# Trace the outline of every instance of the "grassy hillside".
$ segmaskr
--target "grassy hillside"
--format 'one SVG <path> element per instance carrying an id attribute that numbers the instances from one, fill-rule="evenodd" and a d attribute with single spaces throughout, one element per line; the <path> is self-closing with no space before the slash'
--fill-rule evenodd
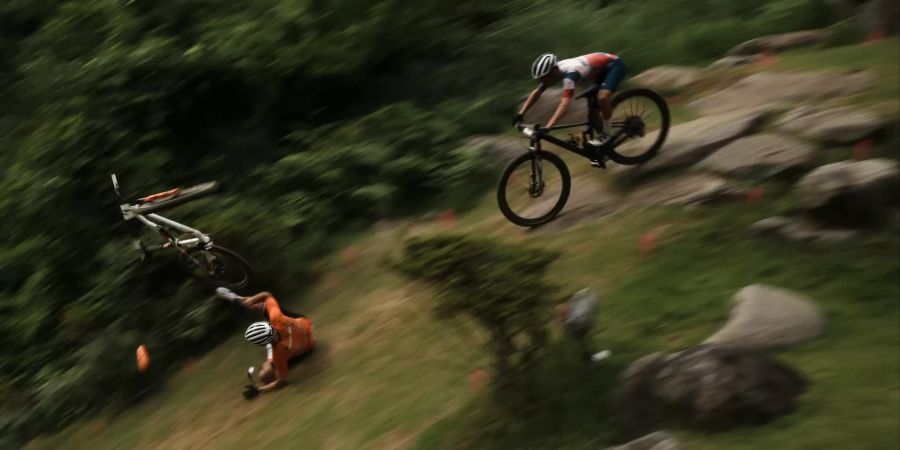
<path id="1" fill-rule="evenodd" d="M 875 231 L 851 243 L 827 246 L 752 239 L 745 230 L 750 223 L 784 210 L 790 205 L 789 183 L 772 182 L 759 205 L 730 204 L 692 209 L 668 207 L 626 211 L 565 229 L 522 230 L 501 218 L 491 192 L 452 223 L 438 218 L 386 223 L 348 243 L 354 250 L 335 255 L 321 266 L 323 275 L 302 299 L 289 292 L 274 293 L 287 305 L 305 305 L 304 312 L 313 318 L 322 347 L 292 373 L 293 383 L 283 391 L 248 402 L 239 396 L 246 366 L 260 363 L 264 352 L 243 342 L 236 327 L 233 337 L 174 377 L 160 392 L 122 414 L 110 412 L 31 442 L 27 448 L 245 448 L 251 445 L 272 448 L 596 448 L 616 442 L 614 397 L 617 376 L 631 361 L 650 352 L 677 350 L 700 342 L 724 322 L 732 293 L 750 283 L 770 283 L 810 295 L 826 312 L 829 322 L 826 336 L 778 355 L 812 381 L 796 413 L 769 425 L 711 434 L 675 429 L 689 449 L 896 449 L 900 442 L 900 285 L 900 240 L 895 229 Z M 558 331 L 550 358 L 559 361 L 541 374 L 541 413 L 524 421 L 501 416 L 489 406 L 485 391 L 471 386 L 470 373 L 487 363 L 478 331 L 468 323 L 440 323 L 430 316 L 429 292 L 390 271 L 386 262 L 407 235 L 448 231 L 484 235 L 558 249 L 564 256 L 552 266 L 551 275 L 567 294 L 587 285 L 603 294 L 595 338 L 600 347 L 613 349 L 614 357 L 589 375 L 576 369 Z M 876 45 L 784 54 L 775 69 L 844 65 L 846 55 L 859 55 L 860 64 L 878 71 L 878 87 L 852 101 L 883 106 L 897 118 L 897 40 Z M 649 230 L 658 235 L 657 250 L 647 257 L 638 253 L 637 240 Z M 609 176 L 585 167 L 585 161 L 568 159 L 575 173 L 605 181 Z M 832 149 L 848 159 L 851 149 Z"/>

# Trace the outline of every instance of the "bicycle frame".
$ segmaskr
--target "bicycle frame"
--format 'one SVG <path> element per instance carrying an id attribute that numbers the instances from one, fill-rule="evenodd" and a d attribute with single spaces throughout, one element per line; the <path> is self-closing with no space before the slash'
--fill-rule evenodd
<path id="1" fill-rule="evenodd" d="M 212 238 L 203 232 L 157 214 L 141 214 L 134 212 L 133 207 L 121 193 L 116 175 L 111 176 L 115 192 L 120 200 L 120 209 L 125 220 L 137 219 L 141 223 L 157 232 L 165 239 L 166 243 L 157 246 L 145 247 L 141 245 L 142 251 L 155 251 L 173 246 L 182 250 L 201 247 L 208 250 L 213 244 Z M 171 235 L 172 230 L 191 235 L 195 237 L 188 239 L 179 239 Z"/>
<path id="2" fill-rule="evenodd" d="M 559 125 L 546 129 L 550 131 L 580 127 L 585 127 L 581 134 L 581 147 L 571 139 L 567 141 L 548 134 L 535 134 L 530 137 L 531 141 L 529 149 L 533 151 L 537 151 L 541 150 L 540 141 L 544 140 L 553 144 L 563 149 L 570 151 L 588 159 L 595 160 L 604 155 L 628 138 L 623 128 L 619 128 L 615 134 L 611 135 L 609 139 L 599 147 L 592 147 L 587 144 L 588 138 L 593 136 L 592 125 L 589 121 L 585 122 Z M 613 125 L 622 125 L 617 122 Z M 536 123 L 535 128 L 540 128 Z"/>

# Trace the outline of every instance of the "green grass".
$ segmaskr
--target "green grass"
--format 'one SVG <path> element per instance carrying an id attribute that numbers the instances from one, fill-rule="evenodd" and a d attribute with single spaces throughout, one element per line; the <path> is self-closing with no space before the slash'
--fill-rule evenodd
<path id="1" fill-rule="evenodd" d="M 617 377 L 631 361 L 653 351 L 677 351 L 701 341 L 726 320 L 731 294 L 750 283 L 770 283 L 808 295 L 827 312 L 829 323 L 825 336 L 776 355 L 812 381 L 796 413 L 764 426 L 712 433 L 670 425 L 690 449 L 896 449 L 900 444 L 900 242 L 896 230 L 873 231 L 851 243 L 829 246 L 784 243 L 751 237 L 745 230 L 751 222 L 790 209 L 789 183 L 772 181 L 761 205 L 750 207 L 739 204 L 694 209 L 662 208 L 629 211 L 557 232 L 524 230 L 507 223 L 498 212 L 490 189 L 470 196 L 454 225 L 435 219 L 403 222 L 347 241 L 359 255 L 351 260 L 338 254 L 322 264 L 323 276 L 299 299 L 288 293 L 275 293 L 288 305 L 300 305 L 314 320 L 322 346 L 312 358 L 292 371 L 293 383 L 282 391 L 248 403 L 239 396 L 247 365 L 260 363 L 263 353 L 235 336 L 171 379 L 159 392 L 123 413 L 109 412 L 28 444 L 31 449 L 82 448 L 298 448 L 574 448 L 602 448 L 617 442 Z M 439 322 L 430 315 L 430 293 L 391 272 L 387 262 L 402 240 L 411 234 L 440 232 L 448 229 L 558 249 L 564 256 L 552 266 L 551 277 L 567 293 L 589 285 L 603 296 L 594 338 L 599 347 L 613 349 L 614 357 L 590 374 L 581 369 L 557 326 L 553 330 L 554 341 L 534 379 L 539 408 L 527 417 L 515 417 L 492 406 L 488 392 L 469 389 L 469 373 L 487 363 L 480 331 L 465 321 Z M 857 96 L 860 102 L 897 99 L 897 61 L 884 61 L 884 54 L 898 51 L 896 39 L 871 46 L 798 51 L 783 55 L 778 67 L 806 69 L 834 65 L 873 67 L 880 75 L 873 92 Z M 637 252 L 637 240 L 650 230 L 658 236 L 656 251 L 646 257 Z M 572 173 L 606 178 L 603 173 L 573 164 Z M 847 149 L 833 149 L 825 158 L 838 158 Z"/>

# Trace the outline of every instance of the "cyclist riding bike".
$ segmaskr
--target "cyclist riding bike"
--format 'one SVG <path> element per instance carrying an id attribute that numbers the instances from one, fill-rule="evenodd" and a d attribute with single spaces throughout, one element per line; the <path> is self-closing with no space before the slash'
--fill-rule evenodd
<path id="1" fill-rule="evenodd" d="M 255 397 L 258 393 L 271 392 L 287 384 L 289 368 L 314 349 L 316 341 L 314 336 L 312 323 L 307 317 L 283 309 L 272 294 L 264 291 L 251 297 L 241 297 L 225 288 L 217 288 L 217 294 L 222 298 L 240 304 L 250 310 L 262 312 L 266 320 L 252 323 L 246 330 L 245 337 L 250 343 L 267 347 L 267 357 L 260 368 L 259 380 L 267 384 L 257 387 L 250 385 L 244 393 L 247 398 Z"/>
<path id="2" fill-rule="evenodd" d="M 514 120 L 514 125 L 518 126 L 523 119 L 525 113 L 535 104 L 547 87 L 561 81 L 564 89 L 558 106 L 553 115 L 545 125 L 548 129 L 557 124 L 567 113 L 572 101 L 576 85 L 582 82 L 587 82 L 594 86 L 599 85 L 599 91 L 596 97 L 592 97 L 594 111 L 598 111 L 602 117 L 590 117 L 590 122 L 601 126 L 599 139 L 592 139 L 587 143 L 594 146 L 602 145 L 604 139 L 610 135 L 610 127 L 609 123 L 612 113 L 611 98 L 625 74 L 625 67 L 621 59 L 617 55 L 603 52 L 595 52 L 573 58 L 558 60 L 557 55 L 550 53 L 541 54 L 532 64 L 531 73 L 533 78 L 540 80 L 540 84 L 529 96 Z"/>

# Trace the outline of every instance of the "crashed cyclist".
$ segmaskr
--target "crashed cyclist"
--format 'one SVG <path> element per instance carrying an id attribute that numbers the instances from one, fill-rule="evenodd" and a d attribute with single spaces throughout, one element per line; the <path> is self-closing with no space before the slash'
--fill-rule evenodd
<path id="1" fill-rule="evenodd" d="M 583 81 L 593 85 L 599 85 L 599 92 L 592 100 L 601 117 L 590 117 L 591 122 L 600 125 L 600 136 L 587 142 L 594 146 L 602 145 L 604 139 L 610 135 L 610 120 L 612 113 L 611 98 L 625 74 L 625 67 L 622 61 L 617 55 L 603 52 L 596 52 L 572 58 L 559 60 L 555 54 L 547 53 L 541 55 L 532 63 L 531 73 L 533 78 L 541 80 L 539 86 L 533 90 L 514 119 L 514 125 L 518 126 L 523 119 L 525 113 L 535 104 L 547 87 L 561 81 L 563 89 L 560 101 L 554 113 L 545 126 L 549 128 L 557 124 L 567 113 L 573 99 L 575 86 Z"/>
<path id="2" fill-rule="evenodd" d="M 271 392 L 286 385 L 290 366 L 314 349 L 316 343 L 312 323 L 307 317 L 283 309 L 272 294 L 263 292 L 250 297 L 241 297 L 225 288 L 217 288 L 217 294 L 222 298 L 241 305 L 249 310 L 262 312 L 266 320 L 252 323 L 245 332 L 245 338 L 253 344 L 267 347 L 267 357 L 261 366 L 259 373 L 259 380 L 266 384 L 258 387 L 250 385 L 244 390 L 244 397 L 253 398 L 259 393 Z"/>

